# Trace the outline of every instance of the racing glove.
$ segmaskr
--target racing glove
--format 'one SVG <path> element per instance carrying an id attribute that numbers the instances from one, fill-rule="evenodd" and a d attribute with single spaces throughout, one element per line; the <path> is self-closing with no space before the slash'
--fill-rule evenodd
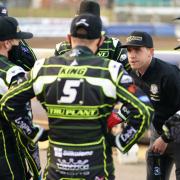
<path id="1" fill-rule="evenodd" d="M 166 119 L 165 123 L 162 128 L 163 130 L 163 134 L 161 136 L 163 140 L 167 143 L 173 141 L 177 143 L 180 143 L 180 111 L 177 112 L 167 120 Z"/>
<path id="2" fill-rule="evenodd" d="M 109 130 L 111 131 L 113 127 L 114 127 L 118 124 L 123 123 L 121 122 L 126 122 L 129 116 L 130 112 L 126 106 L 121 103 L 117 103 L 119 104 L 116 104 L 112 112 L 108 118 L 107 121 L 107 125 Z"/>

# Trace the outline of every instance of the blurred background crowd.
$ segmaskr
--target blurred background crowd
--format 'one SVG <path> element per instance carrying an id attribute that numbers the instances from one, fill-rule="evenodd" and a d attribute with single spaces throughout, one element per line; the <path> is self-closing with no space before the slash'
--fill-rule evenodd
<path id="1" fill-rule="evenodd" d="M 146 1 L 142 0 L 96 0 L 101 6 L 101 11 L 105 32 L 111 36 L 125 36 L 130 33 L 132 29 L 134 29 L 147 32 L 154 36 L 176 37 L 180 37 L 180 32 L 179 23 L 173 20 L 180 15 L 178 12 L 180 12 L 180 0 L 150 0 Z M 75 15 L 81 0 L 12 0 L 2 0 L 1 2 L 6 5 L 9 11 L 9 15 L 20 18 L 18 19 L 23 30 L 28 30 L 32 32 L 36 37 L 63 37 L 67 34 L 69 25 L 71 18 Z M 62 31 L 58 30 L 60 26 Z"/>
<path id="2" fill-rule="evenodd" d="M 131 21 L 136 22 L 140 21 L 142 22 L 147 20 L 154 21 L 167 21 L 177 16 L 177 15 L 179 11 L 177 11 L 180 7 L 180 1 L 178 0 L 150 0 L 146 1 L 142 0 L 97 0 L 97 1 L 101 6 L 102 10 L 105 10 L 101 12 L 103 12 L 107 15 L 106 13 L 112 13 L 110 17 L 108 18 L 113 18 L 114 21 L 124 22 Z M 56 9 L 57 9 L 57 11 L 53 13 L 44 14 L 43 16 L 55 16 L 59 15 L 64 16 L 75 12 L 81 1 L 79 0 L 12 0 L 2 0 L 2 4 L 3 3 L 11 10 L 15 13 L 13 9 L 14 8 L 18 9 L 16 8 L 29 8 L 33 10 L 34 9 L 47 9 L 50 11 Z M 26 12 L 27 14 L 22 14 L 24 15 L 33 16 L 37 16 L 37 13 L 32 11 L 31 10 L 32 14 L 28 14 L 28 10 Z M 66 13 L 62 10 L 67 10 L 68 8 L 68 13 Z M 39 11 L 39 16 L 41 15 Z"/>

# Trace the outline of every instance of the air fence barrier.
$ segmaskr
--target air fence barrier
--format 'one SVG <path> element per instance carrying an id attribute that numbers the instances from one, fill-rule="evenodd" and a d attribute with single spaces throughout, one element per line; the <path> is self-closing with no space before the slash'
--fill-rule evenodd
<path id="1" fill-rule="evenodd" d="M 132 31 L 144 31 L 152 35 L 152 36 L 167 37 L 172 37 L 177 36 L 178 33 L 179 35 L 179 30 L 180 30 L 178 25 L 175 25 L 167 23 L 131 23 L 121 23 L 117 24 L 113 24 L 105 26 L 104 29 L 108 36 L 125 36 L 129 35 Z"/>
<path id="2" fill-rule="evenodd" d="M 149 33 L 153 36 L 172 37 L 176 36 L 179 37 L 180 35 L 180 27 L 178 21 L 172 21 L 172 19 L 169 20 L 169 23 L 153 23 L 149 21 L 148 22 L 140 23 L 132 23 L 128 22 L 124 23 L 120 22 L 118 23 L 108 22 L 110 21 L 106 17 L 102 16 L 102 19 L 104 27 L 103 28 L 106 33 L 110 36 L 125 36 L 127 35 L 134 30 L 145 31 Z M 22 31 L 29 31 L 33 33 L 35 38 L 36 37 L 65 37 L 69 33 L 69 29 L 72 18 L 35 18 L 31 17 L 27 18 L 22 18 L 18 17 L 18 19 Z"/>

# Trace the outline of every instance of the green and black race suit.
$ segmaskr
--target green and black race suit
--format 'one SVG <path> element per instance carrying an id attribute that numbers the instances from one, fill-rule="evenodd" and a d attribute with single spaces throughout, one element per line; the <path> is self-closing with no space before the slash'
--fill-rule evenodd
<path id="1" fill-rule="evenodd" d="M 131 69 L 129 63 L 128 64 L 127 50 L 125 48 L 121 48 L 121 43 L 118 38 L 109 37 L 105 36 L 104 38 L 105 38 L 102 45 L 99 47 L 96 53 L 98 56 L 114 60 L 121 63 L 127 72 L 130 72 Z M 61 55 L 70 50 L 71 48 L 70 42 L 64 41 L 56 45 L 55 51 L 54 55 L 55 53 L 56 56 Z"/>
<path id="2" fill-rule="evenodd" d="M 118 147 L 122 152 L 127 152 L 140 137 L 148 126 L 151 118 L 152 113 L 148 98 L 139 88 L 134 86 L 132 79 L 123 68 L 121 64 L 111 60 L 96 56 L 86 47 L 79 46 L 61 56 L 55 56 L 48 59 L 44 59 L 38 60 L 24 82 L 10 90 L 3 98 L 0 102 L 3 113 L 7 120 L 11 120 L 17 127 L 21 128 L 21 132 L 34 141 L 35 134 L 31 128 L 31 125 L 23 121 L 22 105 L 28 100 L 36 96 L 47 112 L 49 123 L 49 142 L 47 166 L 44 175 L 44 179 L 49 180 L 68 180 L 66 179 L 91 180 L 101 179 L 108 180 L 114 180 L 114 171 L 111 148 L 113 144 Z M 130 118 L 122 133 L 114 137 L 107 131 L 107 118 L 111 112 L 116 101 L 122 101 L 130 111 Z M 17 119 L 21 119 L 21 123 L 16 123 Z"/>
<path id="3" fill-rule="evenodd" d="M 32 49 L 27 43 L 26 41 L 22 39 L 19 43 L 19 45 L 17 46 L 13 46 L 11 50 L 9 51 L 8 55 L 8 59 L 13 63 L 18 66 L 22 67 L 25 71 L 30 71 L 32 67 L 33 67 L 36 60 L 37 60 L 35 55 Z M 39 175 L 41 170 L 40 165 L 39 155 L 39 150 L 38 145 L 34 145 L 33 147 L 30 147 L 30 145 L 27 145 L 26 142 L 27 140 L 23 138 L 23 137 L 19 135 L 19 141 L 22 146 L 21 149 L 23 149 L 23 151 L 28 153 L 26 158 L 28 159 L 29 166 L 30 166 L 32 171 L 34 172 L 30 173 L 33 175 L 34 180 L 39 178 Z M 26 105 L 29 110 L 28 116 L 30 114 L 29 121 L 32 121 L 32 111 L 30 105 Z"/>
<path id="4" fill-rule="evenodd" d="M 37 145 L 32 146 L 28 142 L 19 132 L 13 128 L 12 124 L 4 119 L 1 115 L 0 117 L 0 170 L 1 168 L 0 175 L 0 179 L 7 180 L 29 180 L 31 176 L 31 173 L 33 173 L 34 180 L 38 180 L 40 176 L 41 172 L 39 156 L 39 151 Z M 26 72 L 19 66 L 15 65 L 4 56 L 0 55 L 0 79 L 1 83 L 0 88 L 0 99 L 6 93 L 8 89 L 16 84 L 21 81 L 24 77 Z M 27 121 L 32 122 L 30 114 L 29 105 L 27 104 L 22 108 L 28 114 L 23 118 Z M 28 164 L 29 167 L 25 166 Z"/>

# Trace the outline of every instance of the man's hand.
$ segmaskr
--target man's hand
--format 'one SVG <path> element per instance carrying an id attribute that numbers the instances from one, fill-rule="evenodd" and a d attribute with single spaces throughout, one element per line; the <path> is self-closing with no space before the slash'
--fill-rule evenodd
<path id="1" fill-rule="evenodd" d="M 36 128 L 36 134 L 32 141 L 34 142 L 32 143 L 37 143 L 39 141 L 44 141 L 48 140 L 48 130 L 46 130 L 38 125 L 36 124 L 34 124 L 34 128 Z"/>
<path id="2" fill-rule="evenodd" d="M 164 154 L 165 151 L 167 147 L 167 143 L 165 143 L 163 139 L 161 138 L 163 137 L 160 137 L 156 139 L 151 148 L 154 153 L 157 153 Z"/>
<path id="3" fill-rule="evenodd" d="M 180 111 L 177 112 L 177 113 L 172 116 L 166 121 L 165 120 L 165 124 L 163 126 L 163 134 L 169 141 L 173 141 L 177 143 L 180 143 Z"/>

